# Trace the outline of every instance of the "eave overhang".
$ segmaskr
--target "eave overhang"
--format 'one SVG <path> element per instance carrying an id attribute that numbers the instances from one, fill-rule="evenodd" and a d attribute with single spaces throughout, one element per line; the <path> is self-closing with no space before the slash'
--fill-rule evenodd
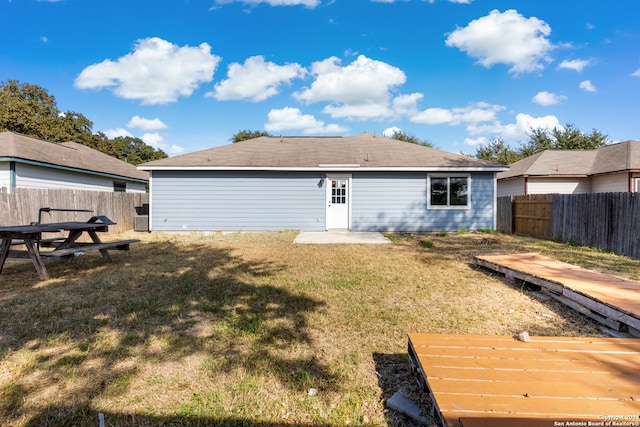
<path id="1" fill-rule="evenodd" d="M 191 166 L 187 167 L 183 166 L 138 166 L 138 170 L 151 171 L 268 171 L 291 172 L 487 172 L 496 173 L 508 170 L 507 167 L 462 166 L 450 167 L 417 167 L 413 166 L 405 167 L 361 167 L 358 165 L 321 165 L 310 167 L 270 167 L 266 166 L 262 167 L 251 166 L 241 167 L 235 166 L 231 167 L 227 166 Z"/>
<path id="2" fill-rule="evenodd" d="M 99 176 L 111 179 L 116 179 L 147 184 L 148 180 L 136 178 L 115 174 L 108 173 L 85 169 L 64 166 L 48 163 L 13 157 L 0 157 L 0 162 L 12 162 L 25 164 L 53 169 Z"/>

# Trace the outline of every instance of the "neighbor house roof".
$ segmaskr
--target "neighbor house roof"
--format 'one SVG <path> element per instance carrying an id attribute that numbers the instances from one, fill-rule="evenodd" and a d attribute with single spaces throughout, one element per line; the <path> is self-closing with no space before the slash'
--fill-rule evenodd
<path id="1" fill-rule="evenodd" d="M 584 177 L 593 175 L 640 171 L 640 141 L 632 140 L 609 145 L 593 150 L 546 150 L 511 164 L 509 171 L 501 172 L 497 175 L 499 180 L 529 176 Z"/>
<path id="2" fill-rule="evenodd" d="M 261 137 L 143 164 L 138 167 L 144 170 L 214 169 L 219 170 L 351 170 L 358 169 L 381 170 L 385 169 L 424 170 L 483 170 L 496 172 L 507 169 L 504 166 L 415 144 L 365 133 L 349 137 Z"/>
<path id="3" fill-rule="evenodd" d="M 54 143 L 34 138 L 14 132 L 6 131 L 0 133 L 0 161 L 13 161 L 86 173 L 144 182 L 148 181 L 148 173 L 138 170 L 135 166 L 84 145 L 73 142 Z"/>

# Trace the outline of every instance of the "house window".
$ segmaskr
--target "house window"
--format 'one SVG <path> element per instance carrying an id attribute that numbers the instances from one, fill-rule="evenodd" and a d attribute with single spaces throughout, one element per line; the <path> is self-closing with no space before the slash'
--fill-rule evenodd
<path id="1" fill-rule="evenodd" d="M 434 208 L 467 208 L 469 204 L 469 176 L 437 176 L 429 176 L 429 190 L 429 207 Z"/>
<path id="2" fill-rule="evenodd" d="M 126 183 L 124 182 L 113 181 L 113 188 L 114 192 L 126 192 Z"/>

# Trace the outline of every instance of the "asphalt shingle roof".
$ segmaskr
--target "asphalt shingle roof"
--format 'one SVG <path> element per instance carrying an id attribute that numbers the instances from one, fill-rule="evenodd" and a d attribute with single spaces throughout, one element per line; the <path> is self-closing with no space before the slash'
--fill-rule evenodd
<path id="1" fill-rule="evenodd" d="M 0 132 L 0 157 L 19 159 L 91 172 L 116 176 L 138 180 L 149 180 L 148 173 L 137 169 L 135 166 L 81 144 L 73 142 L 55 143 L 46 141 L 9 131 Z"/>
<path id="2" fill-rule="evenodd" d="M 428 168 L 483 168 L 496 171 L 505 169 L 501 165 L 406 142 L 375 135 L 365 133 L 349 137 L 261 137 L 183 155 L 146 163 L 138 167 L 147 170 L 170 168 L 299 168 L 316 168 L 322 165 L 356 165 L 360 168 L 409 168 L 413 167 Z"/>
<path id="3" fill-rule="evenodd" d="M 498 179 L 505 179 L 526 176 L 586 176 L 611 173 L 617 173 L 627 171 L 640 171 L 640 141 L 632 140 L 609 145 L 593 150 L 547 150 L 513 163 L 508 171 L 498 173 Z"/>

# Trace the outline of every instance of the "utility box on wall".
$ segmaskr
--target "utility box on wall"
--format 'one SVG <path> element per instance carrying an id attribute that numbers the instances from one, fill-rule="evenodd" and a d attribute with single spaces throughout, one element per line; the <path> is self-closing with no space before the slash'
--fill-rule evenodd
<path id="1" fill-rule="evenodd" d="M 149 216 L 147 215 L 136 215 L 134 218 L 134 231 L 139 232 L 145 232 L 149 231 Z"/>

